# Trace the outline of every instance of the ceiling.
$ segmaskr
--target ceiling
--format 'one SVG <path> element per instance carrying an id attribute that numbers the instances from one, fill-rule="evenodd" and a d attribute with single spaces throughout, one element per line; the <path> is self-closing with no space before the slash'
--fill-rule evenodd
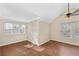
<path id="1" fill-rule="evenodd" d="M 67 9 L 67 3 L 0 3 L 0 17 L 2 17 L 6 19 L 15 20 L 17 21 L 28 22 L 39 19 L 44 21 L 51 22 L 52 21 L 57 17 L 64 12 L 65 9 Z M 78 8 L 79 4 L 73 3 L 71 3 L 70 6 L 72 8 Z"/>

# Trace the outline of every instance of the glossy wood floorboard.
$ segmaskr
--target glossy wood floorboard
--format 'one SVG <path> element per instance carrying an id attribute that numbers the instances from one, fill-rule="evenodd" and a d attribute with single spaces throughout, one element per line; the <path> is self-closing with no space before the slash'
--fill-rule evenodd
<path id="1" fill-rule="evenodd" d="M 7 56 L 79 56 L 79 47 L 77 46 L 75 46 L 71 45 L 58 42 L 54 41 L 50 41 L 40 46 L 38 46 L 44 48 L 44 50 L 40 51 L 35 50 L 35 49 L 24 47 L 24 46 L 28 44 L 33 44 L 27 41 L 24 41 L 19 43 L 3 46 L 4 47 L 0 47 L 0 55 Z"/>
<path id="2" fill-rule="evenodd" d="M 0 57 L 2 55 L 2 51 L 0 46 Z"/>

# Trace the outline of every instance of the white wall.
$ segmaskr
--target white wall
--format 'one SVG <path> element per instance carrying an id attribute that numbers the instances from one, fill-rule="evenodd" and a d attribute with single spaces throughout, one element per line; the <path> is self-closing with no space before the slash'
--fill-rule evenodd
<path id="1" fill-rule="evenodd" d="M 39 45 L 41 45 L 49 41 L 50 39 L 50 24 L 44 21 L 40 21 L 39 24 Z"/>
<path id="2" fill-rule="evenodd" d="M 60 16 L 57 18 L 53 21 L 52 20 L 51 27 L 51 40 L 53 40 L 66 43 L 70 44 L 77 45 L 79 46 L 79 39 L 75 39 L 71 38 L 73 39 L 63 37 L 61 34 L 61 25 L 59 25 L 63 22 L 66 22 L 79 21 L 79 16 L 74 16 L 69 18 L 69 19 L 64 16 Z"/>
<path id="3" fill-rule="evenodd" d="M 45 43 L 50 40 L 50 35 L 48 34 L 50 34 L 49 30 L 50 32 L 49 23 L 43 21 L 37 20 L 35 21 L 33 21 L 27 24 L 29 25 L 28 26 L 27 25 L 28 29 L 27 33 L 28 31 L 28 37 L 27 35 L 28 41 L 29 41 L 39 46 L 40 45 Z"/>
<path id="4" fill-rule="evenodd" d="M 27 40 L 33 43 L 34 44 L 38 45 L 38 46 L 45 43 L 50 40 L 50 34 L 49 36 L 50 32 L 49 23 L 42 21 L 40 21 L 39 19 L 34 21 L 27 23 L 29 24 L 20 22 L 5 20 L 7 21 L 3 20 L 0 20 L 0 46 L 6 45 L 14 43 L 23 41 Z M 4 22 L 9 22 L 21 24 L 25 24 L 26 26 L 26 33 L 24 34 L 19 34 L 13 35 L 5 34 L 3 31 L 3 26 Z"/>
<path id="5" fill-rule="evenodd" d="M 26 40 L 27 40 L 27 34 L 26 33 L 24 34 L 19 34 L 13 35 L 5 34 L 3 30 L 3 26 L 4 22 L 12 22 L 20 24 L 24 24 L 27 25 L 24 23 L 13 21 L 6 20 L 0 19 L 0 46 L 6 45 L 14 43 L 19 42 Z"/>
<path id="6" fill-rule="evenodd" d="M 38 46 L 38 41 L 39 37 L 38 36 L 39 32 L 38 28 L 39 30 L 39 21 L 37 20 L 30 22 L 27 24 L 27 35 L 28 41 L 32 42 L 33 44 L 37 44 Z"/>

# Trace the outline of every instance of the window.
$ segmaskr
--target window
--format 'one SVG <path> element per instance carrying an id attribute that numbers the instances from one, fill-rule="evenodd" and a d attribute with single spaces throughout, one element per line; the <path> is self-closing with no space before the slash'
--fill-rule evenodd
<path id="1" fill-rule="evenodd" d="M 74 39 L 78 39 L 79 37 L 79 21 L 76 21 L 72 22 L 66 22 L 61 24 L 61 32 L 64 37 L 73 38 Z"/>
<path id="2" fill-rule="evenodd" d="M 71 37 L 71 30 L 70 23 L 62 23 L 61 26 L 61 31 L 63 36 L 67 37 Z"/>
<path id="3" fill-rule="evenodd" d="M 4 29 L 6 33 L 11 33 L 12 35 L 13 31 L 13 24 L 9 23 L 5 23 L 4 25 Z"/>
<path id="4" fill-rule="evenodd" d="M 8 34 L 21 34 L 25 33 L 25 25 L 24 24 L 20 24 L 8 23 L 4 23 L 4 32 Z"/>

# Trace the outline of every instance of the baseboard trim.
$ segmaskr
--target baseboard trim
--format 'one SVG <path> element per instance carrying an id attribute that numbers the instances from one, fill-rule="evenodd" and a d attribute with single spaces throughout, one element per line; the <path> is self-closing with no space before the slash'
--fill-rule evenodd
<path id="1" fill-rule="evenodd" d="M 48 42 L 49 41 L 51 40 L 46 40 L 48 41 L 45 41 L 39 44 L 38 46 L 40 46 Z"/>
<path id="2" fill-rule="evenodd" d="M 28 41 L 26 40 L 20 40 L 22 41 L 18 41 L 5 44 L 0 45 L 0 47 L 13 44 L 19 43 L 24 41 Z"/>
<path id="3" fill-rule="evenodd" d="M 72 43 L 68 42 L 66 42 L 58 40 L 52 40 L 50 41 L 55 41 L 61 43 L 63 43 L 69 45 L 75 46 L 79 47 L 79 45 L 77 44 Z"/>

